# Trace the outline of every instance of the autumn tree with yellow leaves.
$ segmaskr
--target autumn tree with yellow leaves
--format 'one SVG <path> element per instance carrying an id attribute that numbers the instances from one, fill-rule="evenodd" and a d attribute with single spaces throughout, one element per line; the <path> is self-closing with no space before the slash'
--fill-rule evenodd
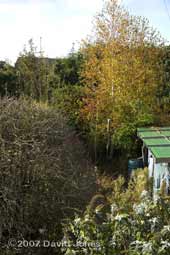
<path id="1" fill-rule="evenodd" d="M 101 144 L 107 145 L 107 150 L 111 144 L 118 148 L 130 148 L 133 140 L 131 139 L 137 127 L 154 123 L 154 116 L 156 105 L 156 92 L 158 87 L 161 83 L 162 71 L 162 67 L 160 59 L 164 42 L 159 33 L 150 26 L 148 20 L 145 18 L 130 15 L 128 11 L 116 0 L 110 0 L 105 3 L 101 12 L 95 17 L 94 24 L 94 30 L 92 36 L 83 42 L 82 49 L 85 58 L 85 62 L 82 74 L 83 81 L 85 85 L 85 94 L 81 111 L 81 116 L 89 133 L 89 138 L 90 136 L 96 145 Z"/>

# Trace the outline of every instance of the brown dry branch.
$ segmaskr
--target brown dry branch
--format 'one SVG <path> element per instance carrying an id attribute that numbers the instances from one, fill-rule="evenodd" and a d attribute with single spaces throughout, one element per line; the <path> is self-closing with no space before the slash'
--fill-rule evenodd
<path id="1" fill-rule="evenodd" d="M 40 238 L 39 229 L 45 229 L 45 234 L 46 238 L 52 238 L 57 237 L 57 241 L 61 233 L 61 223 L 65 217 L 72 217 L 76 211 L 82 211 L 96 190 L 95 177 L 92 165 L 88 159 L 87 154 L 81 142 L 77 137 L 74 131 L 67 126 L 66 122 L 59 113 L 45 105 L 22 99 L 18 100 L 5 98 L 0 101 L 0 217 L 1 225 L 0 234 L 1 241 L 5 244 L 6 240 L 12 237 L 31 239 L 36 238 Z"/>

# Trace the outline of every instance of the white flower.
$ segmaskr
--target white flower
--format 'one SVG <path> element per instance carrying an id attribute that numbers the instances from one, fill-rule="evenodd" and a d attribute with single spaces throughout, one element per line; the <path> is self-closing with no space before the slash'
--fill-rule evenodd
<path id="1" fill-rule="evenodd" d="M 143 215 L 146 211 L 148 207 L 148 205 L 142 202 L 143 203 L 141 203 L 138 205 L 134 204 L 133 209 L 134 210 L 136 214 Z"/>
<path id="2" fill-rule="evenodd" d="M 150 198 L 149 193 L 148 191 L 144 190 L 143 190 L 140 196 L 142 198 L 140 199 Z"/>
<path id="3" fill-rule="evenodd" d="M 116 204 L 114 202 L 111 206 L 111 213 L 114 214 L 115 212 L 115 210 L 116 212 L 118 208 Z"/>
<path id="4" fill-rule="evenodd" d="M 169 234 L 170 230 L 170 225 L 165 225 L 162 230 L 161 233 L 164 234 Z"/>
<path id="5" fill-rule="evenodd" d="M 167 241 L 161 241 L 162 249 L 163 250 L 170 247 L 170 243 Z"/>
<path id="6" fill-rule="evenodd" d="M 90 219 L 89 215 L 85 215 L 85 217 L 84 221 L 86 222 L 90 220 Z"/>
<path id="7" fill-rule="evenodd" d="M 156 223 L 158 223 L 159 222 L 157 217 L 156 217 L 149 219 L 149 221 L 155 228 Z"/>
<path id="8" fill-rule="evenodd" d="M 162 228 L 165 230 L 170 232 L 170 225 L 166 225 Z"/>
<path id="9" fill-rule="evenodd" d="M 141 249 L 143 246 L 143 242 L 141 241 L 135 240 L 137 241 L 134 241 L 129 245 L 134 246 L 136 247 L 134 248 L 138 250 Z"/>
<path id="10" fill-rule="evenodd" d="M 166 250 L 166 249 L 170 248 L 170 243 L 167 241 L 161 241 L 161 245 L 162 245 L 159 249 L 160 254 L 161 252 Z"/>
<path id="11" fill-rule="evenodd" d="M 120 221 L 123 219 L 127 218 L 129 216 L 126 214 L 118 214 L 115 216 L 115 220 Z"/>
<path id="12" fill-rule="evenodd" d="M 144 242 L 143 245 L 142 251 L 143 253 L 147 253 L 148 255 L 148 252 L 152 252 L 152 243 L 150 242 L 146 243 L 148 242 Z"/>
<path id="13" fill-rule="evenodd" d="M 154 231 L 157 224 L 158 222 L 159 224 L 159 221 L 157 217 L 156 217 L 149 219 L 150 224 L 151 222 L 151 231 L 153 232 Z"/>
<path id="14" fill-rule="evenodd" d="M 75 224 L 79 224 L 81 221 L 81 219 L 79 218 L 75 218 L 74 220 Z"/>
<path id="15" fill-rule="evenodd" d="M 143 246 L 143 242 L 138 240 L 134 241 L 130 244 L 133 245 L 141 245 L 142 244 Z"/>
<path id="16" fill-rule="evenodd" d="M 135 246 L 135 249 L 140 250 L 142 251 L 142 255 L 143 254 L 147 253 L 148 255 L 148 252 L 152 252 L 152 243 L 150 242 L 146 243 L 148 242 L 139 241 L 137 240 L 135 241 L 130 244 L 131 246 Z"/>
<path id="17" fill-rule="evenodd" d="M 159 203 L 161 199 L 159 195 L 157 194 L 155 194 L 154 197 L 154 203 L 157 204 Z"/>
<path id="18" fill-rule="evenodd" d="M 109 243 L 111 247 L 112 246 L 113 248 L 116 247 L 116 238 L 114 234 L 113 236 Z"/>
<path id="19" fill-rule="evenodd" d="M 121 221 L 122 218 L 121 215 L 116 215 L 115 218 L 115 220 L 120 221 Z"/>

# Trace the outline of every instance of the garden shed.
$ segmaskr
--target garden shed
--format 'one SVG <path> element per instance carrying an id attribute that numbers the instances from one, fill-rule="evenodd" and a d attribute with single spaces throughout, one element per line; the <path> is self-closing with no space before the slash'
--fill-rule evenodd
<path id="1" fill-rule="evenodd" d="M 163 182 L 164 180 L 166 187 L 166 193 L 170 195 L 170 127 L 150 127 L 148 128 L 139 128 L 137 129 L 137 133 L 138 137 L 142 140 L 143 144 L 142 149 L 142 155 L 144 166 L 147 166 L 148 168 L 149 173 L 149 177 L 153 177 L 154 182 L 153 183 L 153 190 L 155 195 L 160 189 Z"/>

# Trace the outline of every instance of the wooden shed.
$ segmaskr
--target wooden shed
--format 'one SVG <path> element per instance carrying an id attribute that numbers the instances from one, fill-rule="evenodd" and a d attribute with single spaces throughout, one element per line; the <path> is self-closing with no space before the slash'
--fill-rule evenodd
<path id="1" fill-rule="evenodd" d="M 164 181 L 166 185 L 166 193 L 170 195 L 170 127 L 150 127 L 148 128 L 138 128 L 137 133 L 138 137 L 142 140 L 143 143 L 142 152 L 143 161 L 145 166 L 148 166 L 149 176 L 149 177 L 153 177 L 154 180 L 153 189 L 155 195 L 160 189 L 163 182 Z"/>

